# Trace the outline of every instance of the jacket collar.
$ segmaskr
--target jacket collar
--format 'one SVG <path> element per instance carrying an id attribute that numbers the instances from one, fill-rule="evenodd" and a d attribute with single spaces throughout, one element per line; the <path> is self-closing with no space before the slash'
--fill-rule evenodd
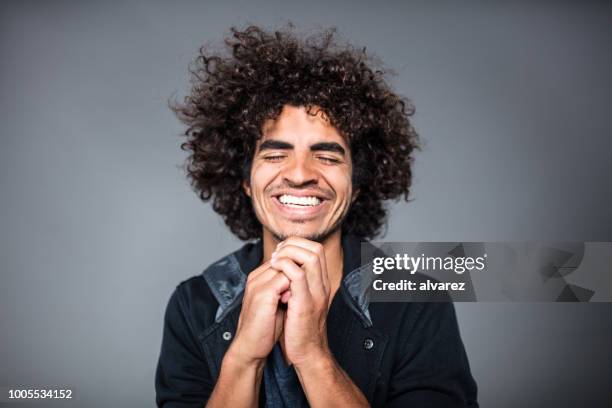
<path id="1" fill-rule="evenodd" d="M 234 308 L 240 304 L 246 283 L 246 276 L 260 264 L 263 256 L 263 242 L 259 240 L 254 242 L 245 244 L 242 248 L 214 263 L 205 270 L 202 274 L 216 299 L 219 305 L 215 318 L 216 323 L 222 321 Z M 366 289 L 369 285 L 363 281 L 363 277 L 368 275 L 362 272 L 370 265 L 360 265 L 361 255 L 361 241 L 358 237 L 351 235 L 343 235 L 342 239 L 343 257 L 343 278 L 337 296 L 342 296 L 349 307 L 357 316 L 364 327 L 371 327 L 372 323 L 369 311 L 369 300 Z"/>

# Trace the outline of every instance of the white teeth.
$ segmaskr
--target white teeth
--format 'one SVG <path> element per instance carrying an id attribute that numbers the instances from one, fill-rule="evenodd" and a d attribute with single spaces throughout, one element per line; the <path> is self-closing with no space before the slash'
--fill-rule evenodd
<path id="1" fill-rule="evenodd" d="M 287 205 L 314 206 L 320 204 L 320 199 L 314 196 L 308 197 L 301 197 L 289 195 L 283 195 L 278 198 L 281 203 Z"/>

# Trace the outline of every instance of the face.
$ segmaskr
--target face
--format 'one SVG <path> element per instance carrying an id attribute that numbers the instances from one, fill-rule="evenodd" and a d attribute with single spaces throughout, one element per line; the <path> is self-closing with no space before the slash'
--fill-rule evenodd
<path id="1" fill-rule="evenodd" d="M 306 108 L 286 105 L 279 116 L 275 121 L 269 120 L 263 125 L 262 137 L 257 143 L 252 165 L 249 182 L 244 183 L 245 192 L 250 196 L 257 217 L 264 229 L 263 233 L 278 241 L 294 236 L 321 242 L 333 233 L 338 232 L 342 221 L 346 215 L 353 200 L 352 180 L 352 164 L 348 145 L 337 129 L 330 124 L 324 114 L 320 112 L 315 116 L 307 113 Z"/>

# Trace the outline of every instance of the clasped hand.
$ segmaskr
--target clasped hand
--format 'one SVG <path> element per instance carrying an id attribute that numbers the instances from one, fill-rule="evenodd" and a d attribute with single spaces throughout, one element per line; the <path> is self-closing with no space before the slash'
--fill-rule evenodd
<path id="1" fill-rule="evenodd" d="M 235 338 L 228 352 L 245 364 L 262 364 L 276 342 L 280 341 L 281 346 L 288 361 L 298 367 L 323 356 L 329 355 L 326 328 L 326 322 L 330 293 L 330 283 L 328 277 L 324 250 L 321 244 L 301 238 L 291 237 L 279 244 L 270 259 L 249 274 L 243 298 L 242 307 Z M 281 305 L 286 304 L 286 308 Z"/>

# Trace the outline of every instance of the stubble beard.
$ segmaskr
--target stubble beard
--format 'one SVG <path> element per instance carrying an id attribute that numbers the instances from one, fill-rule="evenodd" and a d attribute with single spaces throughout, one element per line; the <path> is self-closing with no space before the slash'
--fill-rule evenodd
<path id="1" fill-rule="evenodd" d="M 323 231 L 323 232 L 311 234 L 304 234 L 297 232 L 292 233 L 288 234 L 284 234 L 276 231 L 270 230 L 270 232 L 274 239 L 278 242 L 284 241 L 291 236 L 295 236 L 319 243 L 322 243 L 333 234 L 340 229 L 342 223 L 346 217 L 346 215 L 331 227 Z"/>

